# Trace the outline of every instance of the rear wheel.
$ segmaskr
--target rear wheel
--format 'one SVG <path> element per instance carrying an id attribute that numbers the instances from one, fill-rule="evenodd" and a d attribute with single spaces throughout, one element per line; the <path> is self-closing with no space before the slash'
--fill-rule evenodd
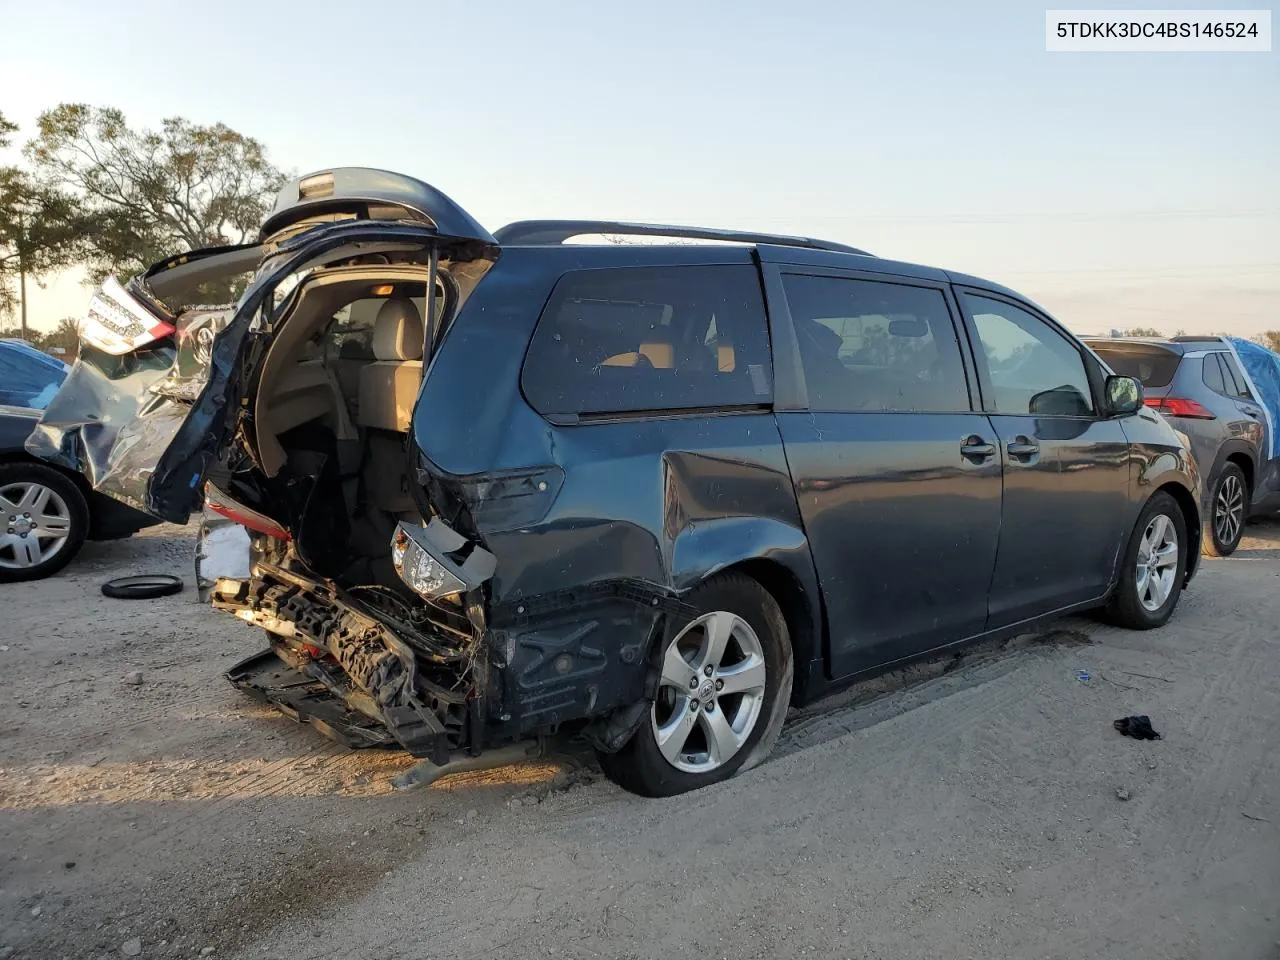
<path id="1" fill-rule="evenodd" d="M 724 780 L 765 758 L 780 732 L 790 698 L 794 666 L 786 624 L 775 598 L 756 581 L 739 573 L 713 577 L 686 598 L 699 611 L 697 616 L 669 633 L 653 664 L 659 675 L 659 688 L 644 722 L 619 753 L 599 755 L 605 774 L 627 790 L 649 797 L 671 796 Z"/>
<path id="2" fill-rule="evenodd" d="M 66 565 L 80 549 L 88 529 L 89 513 L 85 497 L 71 480 L 51 467 L 32 463 L 0 464 L 0 582 L 13 582 L 37 579 L 51 575 Z"/>
<path id="3" fill-rule="evenodd" d="M 1180 596 L 1187 563 L 1187 538 L 1183 514 L 1177 502 L 1168 493 L 1158 492 L 1146 504 L 1132 533 L 1123 556 L 1119 584 L 1106 610 L 1107 619 L 1118 625 L 1133 629 L 1149 629 L 1163 625 L 1170 617 Z"/>
<path id="4" fill-rule="evenodd" d="M 1211 501 L 1211 513 L 1203 541 L 1203 552 L 1210 557 L 1227 557 L 1236 550 L 1242 537 L 1250 496 L 1247 482 L 1241 467 L 1228 461 L 1223 467 L 1214 484 Z"/>

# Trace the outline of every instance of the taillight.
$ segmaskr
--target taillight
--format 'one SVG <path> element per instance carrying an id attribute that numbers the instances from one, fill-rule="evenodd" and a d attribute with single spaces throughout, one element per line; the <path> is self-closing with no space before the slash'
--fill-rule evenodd
<path id="1" fill-rule="evenodd" d="M 1203 419 L 1210 420 L 1215 419 L 1215 415 L 1201 404 L 1192 399 L 1171 397 L 1146 397 L 1145 405 L 1165 415 L 1195 419 Z"/>
<path id="2" fill-rule="evenodd" d="M 78 324 L 78 334 L 81 340 L 102 351 L 115 356 L 126 354 L 154 341 L 174 333 L 174 326 L 150 313 L 141 302 L 122 287 L 114 277 L 109 277 L 92 298 L 85 316 Z"/>
<path id="3" fill-rule="evenodd" d="M 287 541 L 291 540 L 291 534 L 277 522 L 237 502 L 210 482 L 205 484 L 205 504 L 207 508 L 248 529 L 276 539 Z"/>

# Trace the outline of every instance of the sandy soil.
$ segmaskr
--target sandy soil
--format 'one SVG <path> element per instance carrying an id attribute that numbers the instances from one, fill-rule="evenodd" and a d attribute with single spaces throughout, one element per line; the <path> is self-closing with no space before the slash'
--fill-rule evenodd
<path id="1" fill-rule="evenodd" d="M 580 754 L 451 779 L 416 793 L 391 793 L 387 779 L 406 765 L 397 754 L 348 753 L 238 695 L 220 674 L 259 646 L 258 633 L 195 603 L 193 591 L 157 601 L 110 601 L 97 588 L 109 576 L 158 570 L 190 574 L 191 532 L 167 526 L 120 544 L 89 545 L 71 569 L 51 580 L 0 591 L 0 958 L 188 957 L 379 958 L 530 956 L 597 957 L 1118 958 L 1277 958 L 1280 947 L 1280 526 L 1256 526 L 1236 558 L 1208 562 L 1168 628 L 1139 635 L 1069 620 L 1054 634 L 986 647 L 877 680 L 793 718 L 771 762 L 727 784 L 671 801 L 644 801 L 616 790 Z M 1117 735 L 1112 719 L 1147 712 L 1166 739 L 1148 744 Z"/>

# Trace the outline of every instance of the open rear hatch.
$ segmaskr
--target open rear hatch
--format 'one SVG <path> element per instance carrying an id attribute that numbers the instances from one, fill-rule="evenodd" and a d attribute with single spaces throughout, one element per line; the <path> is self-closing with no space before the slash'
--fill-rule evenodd
<path id="1" fill-rule="evenodd" d="M 93 488 L 163 520 L 184 524 L 203 501 L 206 476 L 237 470 L 242 459 L 259 468 L 272 455 L 245 426 L 270 349 L 297 302 L 290 296 L 316 274 L 338 265 L 373 269 L 392 260 L 419 265 L 430 317 L 437 290 L 436 272 L 442 261 L 475 264 L 467 274 L 473 287 L 498 253 L 495 239 L 453 201 L 425 183 L 398 174 L 361 168 L 338 168 L 294 180 L 283 187 L 257 244 L 199 250 L 160 262 L 124 286 L 111 279 L 97 292 L 81 325 L 82 350 L 79 358 L 27 443 L 28 452 L 84 473 Z"/>

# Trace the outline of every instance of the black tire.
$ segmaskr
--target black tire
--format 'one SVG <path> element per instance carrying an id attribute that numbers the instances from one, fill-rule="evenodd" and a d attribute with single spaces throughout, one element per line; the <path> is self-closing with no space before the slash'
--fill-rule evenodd
<path id="1" fill-rule="evenodd" d="M 164 574 L 145 574 L 114 579 L 103 584 L 100 590 L 105 596 L 118 599 L 153 599 L 176 594 L 183 590 L 183 580 L 177 576 Z"/>
<path id="2" fill-rule="evenodd" d="M 1150 629 L 1161 626 L 1168 621 L 1177 603 L 1182 589 L 1188 558 L 1188 538 L 1184 516 L 1177 502 L 1168 493 L 1158 492 L 1150 498 L 1141 512 L 1122 555 L 1119 583 L 1104 613 L 1104 619 L 1116 625 L 1137 630 Z M 1138 561 L 1143 539 L 1148 529 L 1159 516 L 1164 516 L 1173 526 L 1177 539 L 1177 557 L 1172 586 L 1168 595 L 1157 609 L 1149 610 L 1138 597 Z"/>
<path id="3" fill-rule="evenodd" d="M 719 782 L 759 763 L 771 750 L 781 730 L 789 706 L 794 672 L 793 655 L 786 623 L 776 599 L 758 582 L 742 574 L 732 573 L 715 576 L 691 592 L 685 599 L 699 611 L 699 617 L 716 612 L 730 613 L 744 621 L 757 638 L 765 667 L 763 700 L 750 733 L 731 757 L 706 773 L 684 772 L 668 761 L 659 748 L 654 728 L 657 706 L 651 705 L 631 740 L 616 753 L 599 753 L 600 763 L 607 777 L 631 792 L 650 797 L 672 796 Z M 659 675 L 666 652 L 692 624 L 680 623 L 670 629 L 651 658 L 651 668 Z M 727 697 L 723 704 L 731 706 L 732 697 Z M 713 702 L 721 705 L 717 694 Z"/>
<path id="4" fill-rule="evenodd" d="M 1251 498 L 1251 492 L 1244 474 L 1240 467 L 1234 463 L 1226 462 L 1213 484 L 1209 507 L 1209 515 L 1205 521 L 1202 539 L 1202 552 L 1208 557 L 1226 557 L 1235 552 L 1241 540 Z M 1238 506 L 1238 512 L 1231 523 L 1226 516 L 1227 512 Z"/>
<path id="5" fill-rule="evenodd" d="M 60 548 L 45 560 L 23 567 L 12 566 L 18 561 L 16 547 L 0 546 L 0 582 L 18 582 L 45 578 L 62 569 L 74 558 L 81 548 L 89 528 L 89 512 L 86 499 L 73 480 L 54 468 L 36 463 L 17 462 L 0 464 L 0 493 L 17 484 L 36 484 L 56 494 L 64 504 L 68 523 L 67 535 Z M 6 536 L 9 529 L 18 530 L 14 516 L 20 521 L 25 519 L 20 513 L 12 515 L 0 505 L 0 536 Z"/>

